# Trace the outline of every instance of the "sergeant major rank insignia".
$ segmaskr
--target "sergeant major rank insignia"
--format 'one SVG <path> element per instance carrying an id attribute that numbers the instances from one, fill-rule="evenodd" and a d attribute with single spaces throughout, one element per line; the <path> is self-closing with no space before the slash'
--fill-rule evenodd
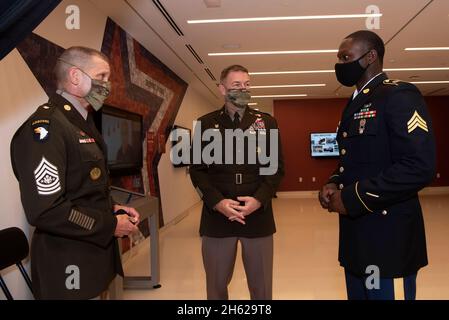
<path id="1" fill-rule="evenodd" d="M 61 190 L 61 187 L 59 175 L 58 168 L 42 156 L 42 160 L 36 168 L 34 172 L 37 189 L 39 195 L 51 195 Z"/>

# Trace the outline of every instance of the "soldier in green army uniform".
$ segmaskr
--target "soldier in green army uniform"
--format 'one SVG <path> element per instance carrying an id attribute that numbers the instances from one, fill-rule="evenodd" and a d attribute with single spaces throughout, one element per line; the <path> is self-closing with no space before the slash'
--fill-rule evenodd
<path id="1" fill-rule="evenodd" d="M 238 241 L 242 246 L 242 256 L 248 283 L 251 299 L 272 299 L 273 239 L 273 234 L 276 230 L 271 201 L 284 174 L 284 168 L 279 136 L 271 143 L 270 134 L 278 129 L 276 120 L 268 114 L 251 109 L 248 105 L 250 98 L 248 69 L 238 65 L 234 65 L 222 70 L 219 88 L 225 99 L 224 107 L 199 118 L 198 122 L 202 128 L 195 127 L 194 140 L 199 134 L 202 138 L 204 132 L 210 130 L 220 133 L 223 144 L 222 155 L 223 161 L 208 163 L 202 162 L 191 165 L 190 173 L 193 184 L 204 201 L 200 225 L 200 234 L 202 238 L 202 253 L 204 266 L 206 273 L 207 299 L 228 299 L 228 286 L 232 277 L 236 256 Z M 249 139 L 256 139 L 260 142 L 261 133 L 269 142 L 266 152 L 276 152 L 275 169 L 267 174 L 261 174 L 261 161 L 251 162 L 248 154 L 256 149 L 245 148 L 243 152 L 237 148 L 237 143 L 230 148 L 226 148 L 226 131 L 240 130 L 249 134 Z M 230 156 L 234 161 L 228 162 L 224 159 Z M 243 155 L 242 162 L 237 160 L 239 154 Z M 262 150 L 257 146 L 259 156 Z"/>
<path id="2" fill-rule="evenodd" d="M 96 298 L 104 292 L 117 274 L 123 275 L 117 239 L 136 231 L 140 216 L 135 209 L 114 204 L 110 195 L 106 162 L 106 146 L 92 119 L 91 109 L 99 110 L 110 91 L 109 77 L 110 73 L 108 58 L 98 51 L 83 47 L 71 47 L 64 52 L 57 61 L 55 69 L 58 91 L 27 120 L 16 132 L 11 143 L 11 158 L 13 170 L 19 182 L 22 203 L 28 221 L 35 229 L 31 243 L 31 261 L 33 292 L 36 299 L 87 299 Z M 78 278 L 68 278 L 73 275 Z"/>
<path id="3" fill-rule="evenodd" d="M 345 38 L 339 47 L 338 62 L 335 67 L 337 79 L 345 86 L 356 86 L 356 90 L 343 112 L 337 135 L 340 151 L 339 165 L 319 194 L 319 200 L 324 209 L 339 213 L 340 236 L 339 245 L 339 260 L 345 271 L 348 299 L 392 299 L 403 294 L 406 299 L 415 299 L 417 270 L 427 265 L 425 230 L 418 192 L 435 178 L 435 145 L 430 116 L 424 100 L 418 89 L 410 83 L 388 79 L 386 74 L 382 72 L 385 48 L 382 40 L 376 33 L 369 31 L 358 31 Z M 402 288 L 395 292 L 394 282 L 402 281 Z"/>

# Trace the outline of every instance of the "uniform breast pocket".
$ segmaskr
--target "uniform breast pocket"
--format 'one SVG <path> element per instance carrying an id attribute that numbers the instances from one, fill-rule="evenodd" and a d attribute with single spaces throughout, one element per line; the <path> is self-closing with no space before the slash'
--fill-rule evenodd
<path id="1" fill-rule="evenodd" d="M 353 119 L 348 131 L 348 135 L 347 148 L 348 154 L 354 162 L 361 163 L 370 163 L 375 162 L 377 157 L 378 151 L 376 147 L 376 141 L 379 129 L 378 118 L 369 118 L 367 119 Z"/>
<path id="2" fill-rule="evenodd" d="M 100 148 L 94 143 L 84 144 L 79 145 L 81 158 L 83 163 L 83 176 L 86 175 L 85 183 L 90 186 L 94 185 L 96 186 L 100 185 L 104 185 L 107 181 L 107 172 L 104 157 L 102 152 Z"/>
<path id="3" fill-rule="evenodd" d="M 96 144 L 97 143 L 90 143 L 88 144 L 80 144 L 79 149 L 80 147 L 80 151 L 81 159 L 85 162 L 95 162 L 101 160 L 104 158 L 101 150 Z"/>

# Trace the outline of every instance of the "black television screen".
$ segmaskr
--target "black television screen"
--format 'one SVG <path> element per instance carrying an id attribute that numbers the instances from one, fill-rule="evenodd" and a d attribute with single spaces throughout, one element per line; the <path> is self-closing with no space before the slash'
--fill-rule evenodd
<path id="1" fill-rule="evenodd" d="M 117 174 L 136 174 L 140 172 L 143 164 L 143 149 L 142 151 L 143 124 L 141 115 L 105 105 L 96 115 L 97 125 L 107 146 L 107 151 L 108 167 L 112 175 Z"/>
<path id="2" fill-rule="evenodd" d="M 311 133 L 311 153 L 312 157 L 339 157 L 339 149 L 338 144 L 336 138 L 337 133 Z"/>

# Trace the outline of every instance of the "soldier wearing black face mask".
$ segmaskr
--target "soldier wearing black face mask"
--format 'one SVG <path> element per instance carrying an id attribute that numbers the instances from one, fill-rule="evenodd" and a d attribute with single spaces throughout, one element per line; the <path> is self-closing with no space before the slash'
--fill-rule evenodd
<path id="1" fill-rule="evenodd" d="M 417 193 L 433 180 L 435 172 L 435 145 L 430 116 L 421 93 L 412 84 L 396 80 L 390 80 L 382 70 L 385 48 L 382 39 L 372 31 L 358 31 L 345 38 L 340 46 L 338 54 L 339 63 L 335 65 L 336 78 L 345 86 L 356 86 L 355 91 L 343 112 L 337 135 L 340 151 L 340 164 L 319 193 L 319 200 L 323 208 L 339 214 L 340 239 L 339 244 L 339 260 L 345 271 L 348 299 L 395 299 L 394 282 L 396 277 L 402 281 L 406 299 L 415 299 L 417 271 L 428 263 L 423 218 Z"/>
<path id="2" fill-rule="evenodd" d="M 106 159 L 106 146 L 100 134 L 96 129 L 89 111 L 90 107 L 98 110 L 109 93 L 110 85 L 108 81 L 110 69 L 107 57 L 93 49 L 82 47 L 71 47 L 65 51 L 57 61 L 55 69 L 58 91 L 43 105 L 16 131 L 11 143 L 11 158 L 13 170 L 19 182 L 22 202 L 28 222 L 35 228 L 31 244 L 31 264 L 33 292 L 36 299 L 87 299 L 99 297 L 106 289 L 116 275 L 123 275 L 117 239 L 136 231 L 139 215 L 135 209 L 114 204 L 110 195 Z"/>

